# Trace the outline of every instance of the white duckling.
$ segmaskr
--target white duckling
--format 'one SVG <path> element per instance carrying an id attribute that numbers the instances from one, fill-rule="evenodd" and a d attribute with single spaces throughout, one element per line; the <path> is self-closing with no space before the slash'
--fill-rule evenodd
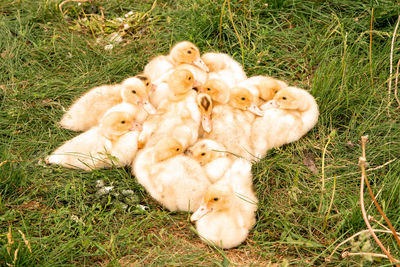
<path id="1" fill-rule="evenodd" d="M 127 79 L 120 84 L 110 85 L 103 85 L 92 89 L 83 95 L 72 104 L 62 118 L 60 122 L 61 127 L 75 131 L 85 131 L 97 125 L 107 110 L 116 105 L 123 102 L 129 103 L 136 106 L 137 122 L 143 122 L 147 116 L 148 113 L 152 114 L 155 113 L 155 108 L 148 102 L 148 94 L 152 87 L 152 85 L 148 77 L 144 75 L 138 75 Z"/>
<path id="2" fill-rule="evenodd" d="M 204 168 L 207 175 L 211 182 L 214 183 L 221 179 L 225 174 L 232 164 L 233 160 L 229 154 L 225 153 L 226 149 L 223 145 L 213 140 L 209 139 L 199 139 L 194 145 L 188 148 L 185 152 L 187 155 L 195 160 Z"/>
<path id="3" fill-rule="evenodd" d="M 277 93 L 272 101 L 268 102 L 261 106 L 264 116 L 256 118 L 252 128 L 252 143 L 256 156 L 260 158 L 264 157 L 266 153 L 269 149 L 275 148 L 291 142 L 297 141 L 311 129 L 314 127 L 318 120 L 319 113 L 317 104 L 313 96 L 306 91 L 302 89 L 294 87 L 288 87 L 281 90 Z"/>
<path id="4" fill-rule="evenodd" d="M 66 142 L 54 151 L 51 155 L 46 158 L 46 163 L 61 165 L 65 167 L 78 169 L 89 170 L 114 166 L 122 167 L 131 164 L 136 153 L 137 149 L 137 140 L 141 127 L 134 119 L 135 107 L 126 103 L 122 103 L 111 108 L 103 117 L 100 121 L 100 125 L 96 126 Z"/>
<path id="5" fill-rule="evenodd" d="M 212 131 L 209 133 L 201 133 L 202 137 L 211 139 L 223 144 L 228 152 L 244 157 L 249 157 L 253 154 L 250 137 L 251 135 L 251 126 L 255 118 L 255 115 L 262 115 L 256 104 L 258 100 L 257 95 L 246 89 L 241 87 L 235 87 L 231 89 L 222 83 L 209 84 L 206 88 L 204 85 L 202 91 L 209 89 L 217 94 L 211 94 L 212 99 L 224 99 L 225 104 L 214 104 L 212 111 Z M 218 84 L 223 86 L 217 88 Z"/>
<path id="6" fill-rule="evenodd" d="M 159 202 L 165 207 L 171 211 L 181 210 L 186 211 L 193 211 L 199 208 L 201 199 L 210 183 L 206 175 L 198 162 L 182 154 L 183 150 L 182 146 L 179 141 L 172 137 L 163 137 L 153 146 L 148 146 L 138 153 L 132 169 L 139 183 L 143 185 L 153 198 Z"/>
<path id="7" fill-rule="evenodd" d="M 222 248 L 232 248 L 238 246 L 247 238 L 249 231 L 255 224 L 255 215 L 258 201 L 252 188 L 251 164 L 243 159 L 237 159 L 229 170 L 222 179 L 208 188 L 204 196 L 199 209 L 194 212 L 191 217 L 191 221 L 196 222 L 196 228 L 198 233 L 202 240 Z"/>
<path id="8" fill-rule="evenodd" d="M 202 119 L 201 110 L 198 103 L 206 103 L 203 99 L 209 97 L 204 95 L 197 95 L 196 92 L 191 89 L 190 81 L 194 78 L 188 70 L 178 70 L 173 73 L 181 73 L 181 78 L 185 81 L 189 81 L 189 86 L 185 87 L 179 86 L 174 86 L 170 88 L 172 89 L 167 99 L 162 100 L 158 108 L 158 113 L 150 116 L 143 125 L 143 130 L 139 138 L 140 148 L 149 141 L 153 146 L 154 142 L 165 136 L 172 136 L 179 139 L 182 145 L 186 148 L 197 140 L 200 123 Z"/>
<path id="9" fill-rule="evenodd" d="M 210 71 L 209 78 L 215 78 L 223 80 L 230 87 L 234 87 L 238 83 L 245 80 L 247 77 L 240 63 L 233 59 L 230 55 L 223 53 L 216 53 L 210 52 L 212 53 L 207 53 L 203 54 L 201 58 L 208 67 Z"/>
<path id="10" fill-rule="evenodd" d="M 184 69 L 180 69 L 178 70 L 174 70 L 168 77 L 165 82 L 159 84 L 155 90 L 150 94 L 150 101 L 153 106 L 157 108 L 161 105 L 162 102 L 170 102 L 168 101 L 176 102 L 182 100 L 186 97 L 188 93 L 192 91 L 192 89 L 196 83 L 194 76 L 191 71 Z"/>
<path id="11" fill-rule="evenodd" d="M 250 90 L 254 90 L 258 91 L 259 95 L 259 96 L 263 102 L 269 101 L 272 100 L 276 93 L 282 89 L 287 87 L 288 85 L 283 81 L 268 76 L 264 76 L 260 75 L 258 76 L 254 76 L 247 79 L 239 83 L 238 86 L 240 86 L 246 88 Z"/>
<path id="12" fill-rule="evenodd" d="M 156 82 L 157 80 L 161 79 L 161 81 L 165 79 L 165 75 L 169 76 L 170 72 L 178 66 L 182 64 L 188 64 L 193 65 L 207 72 L 208 72 L 208 68 L 200 57 L 200 52 L 198 48 L 192 43 L 188 41 L 183 41 L 176 44 L 170 51 L 169 55 L 165 56 L 161 55 L 154 58 L 146 65 L 144 69 L 144 73 L 149 76 L 151 80 Z"/>

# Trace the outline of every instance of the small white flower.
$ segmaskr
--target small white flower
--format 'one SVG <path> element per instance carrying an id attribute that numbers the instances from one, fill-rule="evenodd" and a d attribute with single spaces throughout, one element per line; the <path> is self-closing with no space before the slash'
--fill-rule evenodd
<path id="1" fill-rule="evenodd" d="M 129 16 L 133 15 L 133 13 L 135 12 L 131 11 L 126 14 Z"/>
<path id="2" fill-rule="evenodd" d="M 107 45 L 103 48 L 107 51 L 110 50 L 114 49 L 113 48 L 113 45 L 111 44 Z"/>
<path id="3" fill-rule="evenodd" d="M 122 22 L 125 20 L 122 18 L 116 18 L 117 21 Z"/>
<path id="4" fill-rule="evenodd" d="M 124 30 L 126 30 L 130 28 L 131 27 L 127 24 L 123 24 Z"/>

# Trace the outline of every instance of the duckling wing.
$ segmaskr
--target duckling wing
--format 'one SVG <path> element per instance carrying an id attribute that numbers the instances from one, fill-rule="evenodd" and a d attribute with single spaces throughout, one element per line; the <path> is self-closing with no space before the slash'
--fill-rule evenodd
<path id="1" fill-rule="evenodd" d="M 121 93 L 121 89 L 119 85 L 103 85 L 92 89 L 83 95 L 71 105 L 67 111 L 63 116 L 60 122 L 61 127 L 75 131 L 84 131 L 98 124 L 99 121 L 107 110 L 118 103 L 122 102 Z"/>
<path id="2" fill-rule="evenodd" d="M 105 167 L 110 165 L 110 161 L 107 160 L 109 156 L 107 151 L 110 146 L 109 141 L 100 134 L 98 128 L 96 127 L 88 131 L 77 136 L 66 142 L 54 151 L 46 160 L 48 163 L 60 165 L 70 168 L 74 168 L 88 170 Z"/>

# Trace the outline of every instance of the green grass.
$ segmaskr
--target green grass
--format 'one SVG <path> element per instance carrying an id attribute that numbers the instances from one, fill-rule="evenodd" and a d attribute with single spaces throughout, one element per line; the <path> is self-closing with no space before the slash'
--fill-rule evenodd
<path id="1" fill-rule="evenodd" d="M 99 14 L 90 16 L 90 3 L 67 2 L 63 7 L 63 15 L 57 6 L 63 1 L 49 0 L 27 1 L 0 1 L 0 265 L 10 264 L 18 266 L 115 265 L 131 263 L 138 265 L 243 265 L 290 264 L 299 266 L 327 264 L 324 260 L 339 242 L 366 227 L 361 215 L 359 200 L 360 173 L 357 164 L 361 153 L 360 136 L 368 134 L 367 159 L 372 169 L 394 159 L 391 163 L 368 173 L 374 192 L 396 229 L 400 230 L 400 162 L 400 115 L 394 101 L 389 106 L 387 93 L 391 37 L 400 9 L 396 1 L 302 1 L 296 0 L 230 1 L 233 20 L 240 36 L 234 32 L 226 4 L 219 32 L 222 1 L 209 0 L 181 1 L 92 1 Z M 77 134 L 56 126 L 65 109 L 79 95 L 96 85 L 118 82 L 141 71 L 151 57 L 168 51 L 179 40 L 191 40 L 203 51 L 222 51 L 230 54 L 243 64 L 249 76 L 261 74 L 270 75 L 311 91 L 320 106 L 321 117 L 317 126 L 299 141 L 269 152 L 267 156 L 253 167 L 254 185 L 260 202 L 257 214 L 257 223 L 245 243 L 236 249 L 222 251 L 206 246 L 195 234 L 187 212 L 171 213 L 159 206 L 132 177 L 128 168 L 95 171 L 90 173 L 43 165 L 41 160 L 63 142 Z M 114 21 L 130 11 L 134 12 L 130 28 L 124 32 L 123 40 L 110 51 L 103 50 L 112 33 L 119 30 Z M 113 185 L 119 193 L 128 188 L 135 192 L 135 200 L 131 201 L 115 196 L 97 197 L 96 180 L 103 180 L 106 185 Z M 368 261 L 360 257 L 341 258 L 336 252 L 329 266 L 378 265 L 388 264 L 387 260 Z M 396 258 L 400 258 L 400 251 L 391 235 L 378 235 Z M 321 201 L 322 153 L 332 131 L 336 132 L 328 144 L 324 162 L 325 186 L 320 214 L 318 210 Z M 369 60 L 371 8 L 374 8 L 374 31 L 372 35 L 372 66 Z M 315 162 L 319 173 L 313 174 L 303 162 L 305 156 Z M 368 197 L 365 198 L 369 214 L 382 221 Z M 324 222 L 331 198 L 336 175 L 335 195 L 325 229 Z M 400 38 L 396 39 L 394 55 L 394 66 L 400 58 Z M 372 247 L 365 250 L 381 253 L 370 237 Z M 360 250 L 360 244 L 353 242 L 339 250 L 349 247 Z M 28 249 L 19 231 L 29 240 L 32 252 Z M 10 230 L 14 244 L 8 244 L 7 235 Z M 146 212 L 137 207 L 139 203 L 148 207 Z"/>

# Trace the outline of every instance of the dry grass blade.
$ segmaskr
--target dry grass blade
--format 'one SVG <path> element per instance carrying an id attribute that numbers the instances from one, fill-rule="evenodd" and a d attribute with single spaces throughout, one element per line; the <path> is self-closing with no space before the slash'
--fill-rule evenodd
<path id="1" fill-rule="evenodd" d="M 396 100 L 398 104 L 398 108 L 400 108 L 400 101 L 397 95 L 398 89 L 398 78 L 399 74 L 400 58 L 397 64 L 396 71 L 395 82 L 394 95 Z"/>
<path id="2" fill-rule="evenodd" d="M 397 30 L 399 25 L 400 19 L 400 15 L 397 20 L 397 22 L 393 33 L 391 45 L 390 62 L 390 74 L 389 78 L 388 95 L 388 105 L 390 105 L 390 100 L 391 90 L 392 82 L 393 64 L 393 57 L 394 43 L 396 38 Z"/>
<path id="3" fill-rule="evenodd" d="M 384 246 L 374 232 L 368 220 L 365 208 L 364 199 L 364 182 L 366 179 L 366 170 L 365 166 L 366 164 L 366 160 L 365 145 L 369 137 L 365 136 L 361 136 L 362 148 L 362 155 L 359 159 L 359 165 L 361 169 L 362 175 L 361 174 L 360 196 L 360 202 L 362 214 L 364 220 L 370 233 L 373 237 L 376 242 L 388 258 L 389 259 L 391 263 L 396 263 L 396 266 L 400 266 L 397 264 L 399 261 L 394 258 L 390 253 Z"/>

